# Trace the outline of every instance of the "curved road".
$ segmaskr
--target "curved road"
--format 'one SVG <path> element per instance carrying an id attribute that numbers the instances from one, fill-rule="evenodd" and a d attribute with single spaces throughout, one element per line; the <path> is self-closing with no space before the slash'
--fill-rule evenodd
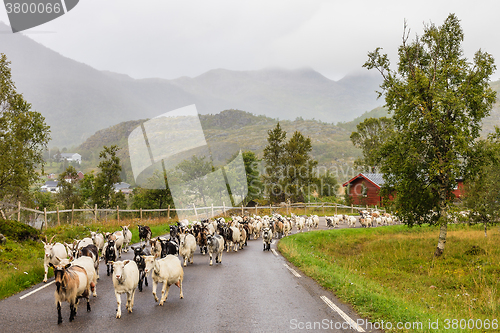
<path id="1" fill-rule="evenodd" d="M 346 321 L 351 319 L 355 322 L 360 318 L 350 307 L 340 302 L 331 294 L 290 264 L 275 251 L 262 252 L 262 239 L 249 241 L 248 246 L 237 252 L 223 253 L 222 263 L 210 267 L 208 255 L 202 256 L 197 249 L 193 264 L 184 268 L 184 299 L 179 299 L 179 288 L 172 286 L 164 306 L 158 306 L 152 295 L 152 282 L 140 292 L 136 292 L 133 313 L 127 313 L 125 308 L 126 296 L 122 294 L 122 319 L 116 319 L 116 301 L 111 276 L 106 276 L 106 269 L 103 261 L 100 266 L 101 278 L 97 284 L 97 298 L 91 297 L 92 312 L 86 312 L 85 301 L 81 300 L 75 321 L 69 322 L 69 303 L 62 303 L 63 324 L 57 325 L 57 312 L 54 300 L 55 285 L 51 284 L 44 288 L 42 283 L 0 302 L 0 313 L 2 332 L 77 332 L 197 332 L 289 332 L 306 331 L 361 332 L 363 328 L 350 328 Z M 122 259 L 132 259 L 133 254 L 130 250 Z M 320 219 L 320 229 L 324 229 L 324 218 Z M 161 283 L 156 292 L 161 295 Z"/>

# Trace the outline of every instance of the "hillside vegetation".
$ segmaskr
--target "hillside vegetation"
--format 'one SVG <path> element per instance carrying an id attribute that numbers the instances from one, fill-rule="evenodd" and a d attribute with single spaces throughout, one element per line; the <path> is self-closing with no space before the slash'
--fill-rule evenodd
<path id="1" fill-rule="evenodd" d="M 275 126 L 278 120 L 260 115 L 258 116 L 247 112 L 236 110 L 227 110 L 218 114 L 212 115 L 200 115 L 200 119 L 215 165 L 222 165 L 236 153 L 240 150 L 249 150 L 255 152 L 260 158 L 264 148 L 267 144 L 267 131 Z M 294 131 L 299 131 L 305 136 L 311 138 L 313 149 L 312 154 L 314 158 L 318 160 L 320 165 L 330 166 L 335 165 L 343 165 L 345 169 L 352 163 L 351 158 L 359 156 L 360 151 L 353 146 L 349 138 L 351 132 L 345 128 L 315 120 L 306 120 L 298 118 L 293 121 L 280 119 L 280 123 L 290 138 Z M 141 124 L 143 120 L 125 122 L 99 131 L 74 150 L 81 154 L 87 168 L 86 172 L 97 165 L 97 158 L 103 146 L 117 145 L 122 148 L 119 153 L 127 183 L 133 183 L 127 139 L 132 130 Z"/>

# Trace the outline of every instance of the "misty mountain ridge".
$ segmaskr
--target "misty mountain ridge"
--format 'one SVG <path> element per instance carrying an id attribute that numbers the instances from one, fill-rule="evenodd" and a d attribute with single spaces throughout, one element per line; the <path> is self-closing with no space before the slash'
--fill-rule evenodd
<path id="1" fill-rule="evenodd" d="M 199 114 L 215 114 L 228 109 L 238 109 L 273 118 L 293 120 L 298 117 L 334 123 L 341 121 L 348 121 L 381 104 L 376 98 L 375 92 L 381 79 L 370 74 L 349 76 L 337 81 L 331 80 L 310 68 L 291 70 L 277 68 L 249 71 L 237 71 L 222 69 L 214 69 L 195 77 L 182 77 L 171 80 L 157 78 L 135 79 L 125 74 L 97 70 L 88 65 L 69 59 L 21 34 L 12 34 L 8 26 L 0 22 L 0 52 L 5 53 L 11 64 L 12 76 L 18 90 L 45 118 L 52 131 L 52 140 L 49 146 L 68 147 L 79 144 L 99 130 L 126 121 L 149 118 L 195 103 Z"/>
<path id="2" fill-rule="evenodd" d="M 157 78 L 135 79 L 125 74 L 96 70 L 90 66 L 65 57 L 21 34 L 12 34 L 8 26 L 0 22 L 0 53 L 5 53 L 11 63 L 12 75 L 18 92 L 22 93 L 28 102 L 46 118 L 47 124 L 51 126 L 51 147 L 69 147 L 78 145 L 98 131 L 123 122 L 149 118 L 195 103 L 199 114 L 219 114 L 222 110 L 235 109 L 279 120 L 314 119 L 330 123 L 344 123 L 365 117 L 377 108 L 376 116 L 385 113 L 379 108 L 385 101 L 376 99 L 381 77 L 374 72 L 361 69 L 337 81 L 332 80 L 308 67 L 292 70 L 274 67 L 250 71 L 238 71 L 223 69 L 213 69 L 195 77 L 180 77 L 172 80 Z M 489 117 L 485 119 L 483 129 L 485 133 L 492 132 L 494 126 L 500 123 L 500 105 L 496 103 Z M 500 81 L 494 81 L 491 86 L 500 93 Z M 348 130 L 353 130 L 356 126 L 352 124 Z"/>

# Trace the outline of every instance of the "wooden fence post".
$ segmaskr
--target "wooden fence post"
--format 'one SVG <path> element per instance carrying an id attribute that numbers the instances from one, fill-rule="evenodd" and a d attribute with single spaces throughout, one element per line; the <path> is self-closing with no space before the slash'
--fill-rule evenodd
<path id="1" fill-rule="evenodd" d="M 338 208 L 338 204 L 336 202 L 335 205 L 335 215 L 339 214 L 337 212 Z"/>
<path id="2" fill-rule="evenodd" d="M 353 205 L 351 202 L 351 214 L 353 214 Z"/>
<path id="3" fill-rule="evenodd" d="M 119 224 L 120 221 L 119 210 L 119 206 L 116 207 L 117 213 L 117 220 Z"/>
<path id="4" fill-rule="evenodd" d="M 44 207 L 44 216 L 45 230 L 47 230 L 47 214 L 46 207 Z"/>
<path id="5" fill-rule="evenodd" d="M 244 211 L 243 207 L 244 207 L 242 203 L 241 208 L 241 215 L 243 216 L 244 215 L 243 211 Z"/>
<path id="6" fill-rule="evenodd" d="M 168 205 L 167 216 L 168 221 L 170 218 L 170 205 Z"/>
<path id="7" fill-rule="evenodd" d="M 140 220 L 142 220 L 142 208 L 140 208 Z"/>
<path id="8" fill-rule="evenodd" d="M 211 205 L 211 217 L 213 218 L 214 217 L 214 213 L 213 202 Z"/>
<path id="9" fill-rule="evenodd" d="M 18 222 L 20 222 L 21 208 L 21 203 L 22 202 L 18 201 Z"/>
<path id="10" fill-rule="evenodd" d="M 223 216 L 226 216 L 225 202 L 223 202 Z"/>
<path id="11" fill-rule="evenodd" d="M 287 202 L 286 205 L 286 215 L 289 215 L 289 207 Z"/>
<path id="12" fill-rule="evenodd" d="M 193 204 L 194 211 L 196 218 L 197 221 L 198 219 L 198 215 L 196 207 L 194 203 Z"/>
<path id="13" fill-rule="evenodd" d="M 97 224 L 97 215 L 98 213 L 97 208 L 97 204 L 95 204 L 94 211 L 95 215 L 94 220 L 95 224 Z"/>
<path id="14" fill-rule="evenodd" d="M 57 218 L 58 226 L 60 226 L 60 220 L 59 209 L 57 206 L 56 210 L 57 208 Z"/>
<path id="15" fill-rule="evenodd" d="M 305 213 L 303 214 L 307 215 L 307 203 L 304 203 L 304 204 Z"/>
<path id="16" fill-rule="evenodd" d="M 72 204 L 72 208 L 71 219 L 71 223 L 73 226 L 74 222 L 74 204 Z"/>
<path id="17" fill-rule="evenodd" d="M 258 207 L 257 209 L 258 203 L 256 203 L 255 210 L 255 215 L 258 215 Z"/>

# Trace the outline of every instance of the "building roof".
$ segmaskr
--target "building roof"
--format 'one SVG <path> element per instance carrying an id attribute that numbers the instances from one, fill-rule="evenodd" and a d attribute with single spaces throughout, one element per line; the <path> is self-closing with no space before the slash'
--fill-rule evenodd
<path id="1" fill-rule="evenodd" d="M 56 180 L 49 180 L 45 182 L 45 186 L 48 187 L 57 187 L 58 185 L 58 181 Z"/>
<path id="2" fill-rule="evenodd" d="M 119 182 L 121 183 L 116 183 L 112 186 L 116 189 L 114 190 L 129 189 L 131 185 L 127 183 L 123 182 Z"/>
<path id="3" fill-rule="evenodd" d="M 80 154 L 76 153 L 61 153 L 61 157 L 64 158 L 71 158 L 75 155 L 81 156 Z"/>
<path id="4" fill-rule="evenodd" d="M 366 179 L 372 183 L 376 186 L 380 188 L 384 183 L 383 174 L 381 173 L 360 173 L 342 185 L 345 187 L 352 182 L 357 179 L 362 178 Z"/>
<path id="5" fill-rule="evenodd" d="M 383 174 L 381 173 L 365 173 L 367 174 L 363 174 L 366 178 L 370 180 L 377 185 L 381 187 L 385 182 L 383 178 Z"/>

